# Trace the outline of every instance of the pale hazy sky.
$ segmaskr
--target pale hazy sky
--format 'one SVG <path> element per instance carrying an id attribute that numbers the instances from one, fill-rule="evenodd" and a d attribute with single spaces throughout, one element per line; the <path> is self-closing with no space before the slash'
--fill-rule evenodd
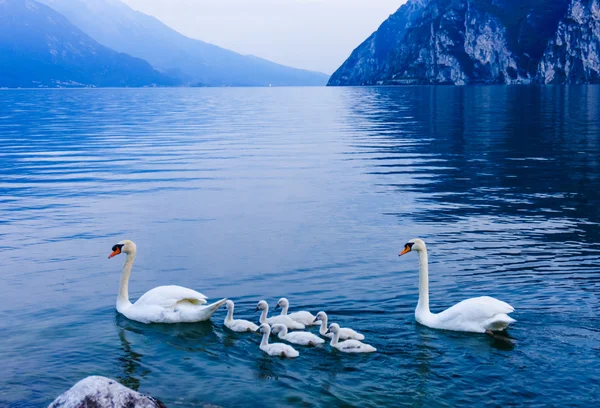
<path id="1" fill-rule="evenodd" d="M 133 8 L 156 17 L 182 34 L 227 48 L 243 54 L 251 54 L 290 66 L 320 71 L 330 74 L 348 57 L 352 50 L 371 34 L 388 16 L 396 11 L 407 0 L 122 0 Z"/>

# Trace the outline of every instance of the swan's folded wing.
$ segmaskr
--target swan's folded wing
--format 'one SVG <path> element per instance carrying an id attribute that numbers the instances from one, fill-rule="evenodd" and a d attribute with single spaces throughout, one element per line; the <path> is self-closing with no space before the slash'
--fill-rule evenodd
<path id="1" fill-rule="evenodd" d="M 310 312 L 306 311 L 301 311 L 297 312 L 289 313 L 288 316 L 293 320 L 299 319 L 300 320 L 310 320 L 311 324 L 314 319 L 314 317 Z"/>
<path id="2" fill-rule="evenodd" d="M 495 298 L 487 296 L 483 296 L 477 298 L 467 299 L 476 302 L 482 307 L 484 308 L 494 315 L 499 314 L 506 314 L 510 313 L 514 311 L 513 307 L 507 303 L 499 300 Z"/>
<path id="3" fill-rule="evenodd" d="M 187 303 L 196 305 L 207 304 L 206 296 L 199 292 L 179 286 L 171 285 L 169 286 L 161 286 L 153 289 L 147 292 L 135 302 L 136 305 L 143 306 L 159 306 L 167 308 L 177 306 L 177 304 Z"/>
<path id="4" fill-rule="evenodd" d="M 271 352 L 277 355 L 281 355 L 282 353 L 289 354 L 294 354 L 294 349 L 291 347 L 282 343 L 270 343 L 269 346 Z"/>
<path id="5" fill-rule="evenodd" d="M 359 349 L 364 346 L 364 344 L 356 340 L 347 340 L 343 342 L 342 342 L 343 348 L 348 350 L 353 349 Z"/>
<path id="6" fill-rule="evenodd" d="M 505 302 L 499 300 L 488 296 L 467 299 L 449 308 L 438 314 L 438 320 L 443 321 L 457 320 L 468 322 L 485 320 L 499 314 L 507 314 L 513 312 L 514 308 Z"/>

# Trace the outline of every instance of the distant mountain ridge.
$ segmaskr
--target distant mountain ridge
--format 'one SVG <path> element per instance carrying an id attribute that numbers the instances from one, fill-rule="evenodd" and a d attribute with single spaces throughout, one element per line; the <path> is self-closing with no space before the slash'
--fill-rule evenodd
<path id="1" fill-rule="evenodd" d="M 64 15 L 74 24 L 101 44 L 116 50 L 146 60 L 157 69 L 177 78 L 186 85 L 231 86 L 265 86 L 326 85 L 329 76 L 325 74 L 283 66 L 258 57 L 242 55 L 199 40 L 189 38 L 172 29 L 155 18 L 135 10 L 118 0 L 39 0 Z"/>
<path id="2" fill-rule="evenodd" d="M 478 83 L 489 84 L 525 84 L 532 83 L 551 84 L 600 83 L 600 0 L 410 0 L 384 22 L 379 29 L 360 45 L 331 77 L 328 84 L 333 86 L 352 85 L 452 84 L 457 85 Z"/>
<path id="3" fill-rule="evenodd" d="M 0 87 L 76 87 L 110 86 L 115 87 L 176 85 L 175 80 L 155 70 L 145 61 L 112 50 L 100 44 L 73 25 L 63 16 L 54 10 L 33 0 L 0 0 Z"/>

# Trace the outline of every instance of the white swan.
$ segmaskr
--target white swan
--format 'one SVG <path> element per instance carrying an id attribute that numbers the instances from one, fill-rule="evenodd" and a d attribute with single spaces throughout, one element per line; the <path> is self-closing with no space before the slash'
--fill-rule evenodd
<path id="1" fill-rule="evenodd" d="M 316 322 L 320 321 L 321 325 L 319 331 L 319 333 L 323 336 L 331 338 L 333 337 L 333 333 L 328 331 L 328 317 L 326 313 L 322 311 L 317 313 L 314 321 Z M 360 340 L 364 340 L 365 338 L 364 334 L 359 333 L 352 329 L 348 328 L 339 328 L 339 338 L 342 340 L 351 339 Z"/>
<path id="2" fill-rule="evenodd" d="M 255 332 L 258 330 L 259 326 L 249 321 L 241 319 L 233 319 L 234 307 L 234 303 L 230 300 L 226 300 L 226 307 L 228 312 L 226 317 L 224 321 L 224 325 L 231 330 L 235 332 Z"/>
<path id="3" fill-rule="evenodd" d="M 352 339 L 340 342 L 339 341 L 341 328 L 338 324 L 332 323 L 329 327 L 329 332 L 333 334 L 332 341 L 331 339 L 330 345 L 335 348 L 343 352 L 350 353 L 368 353 L 377 351 L 376 348 L 368 344 L 363 343 L 357 340 Z"/>
<path id="4" fill-rule="evenodd" d="M 286 326 L 282 324 L 276 324 L 272 326 L 272 332 L 278 335 L 279 338 L 294 344 L 302 345 L 313 346 L 324 343 L 325 341 L 311 332 L 300 331 L 288 333 L 288 330 Z"/>
<path id="5" fill-rule="evenodd" d="M 267 318 L 268 312 L 268 305 L 266 301 L 262 300 L 257 303 L 256 311 L 261 310 L 262 312 L 259 321 L 260 323 L 276 324 L 283 324 L 289 329 L 297 330 L 304 329 L 305 325 L 294 321 L 287 316 L 278 315 Z"/>
<path id="6" fill-rule="evenodd" d="M 413 239 L 406 244 L 399 256 L 415 250 L 419 256 L 419 298 L 415 313 L 415 318 L 419 323 L 432 328 L 459 331 L 484 333 L 493 334 L 493 331 L 500 331 L 506 329 L 509 324 L 517 321 L 507 315 L 514 311 L 513 307 L 506 303 L 491 297 L 485 296 L 467 299 L 437 314 L 431 313 L 429 307 L 428 274 L 428 259 L 426 245 L 421 239 Z"/>
<path id="7" fill-rule="evenodd" d="M 121 253 L 126 253 L 127 256 L 123 267 L 116 307 L 117 311 L 130 319 L 143 323 L 172 323 L 195 322 L 208 320 L 217 309 L 225 303 L 227 299 L 223 299 L 210 305 L 206 305 L 206 296 L 194 290 L 178 286 L 161 286 L 148 291 L 133 304 L 129 301 L 128 284 L 137 249 L 135 243 L 129 240 L 124 240 L 113 246 L 109 259 Z"/>
<path id="8" fill-rule="evenodd" d="M 301 311 L 288 314 L 289 305 L 289 301 L 285 298 L 280 298 L 275 308 L 276 309 L 282 307 L 281 316 L 287 316 L 291 319 L 295 321 L 303 324 L 306 326 L 314 325 L 318 325 L 319 323 L 314 321 L 315 317 L 310 312 L 306 311 Z"/>
<path id="9" fill-rule="evenodd" d="M 278 356 L 290 358 L 294 358 L 299 356 L 299 352 L 292 347 L 288 345 L 281 343 L 273 343 L 269 344 L 268 340 L 270 335 L 271 329 L 268 323 L 263 323 L 257 331 L 264 333 L 260 345 L 260 349 L 271 356 Z"/>

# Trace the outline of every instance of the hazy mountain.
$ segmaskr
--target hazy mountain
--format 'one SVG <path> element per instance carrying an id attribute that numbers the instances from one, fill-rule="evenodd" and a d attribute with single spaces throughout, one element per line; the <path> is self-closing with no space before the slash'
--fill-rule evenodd
<path id="1" fill-rule="evenodd" d="M 69 22 L 66 18 L 49 7 L 32 0 L 0 0 L 0 87 L 110 86 L 129 86 L 174 85 L 175 81 L 153 69 L 147 62 L 112 50 L 98 43 Z"/>
<path id="2" fill-rule="evenodd" d="M 176 76 L 187 84 L 203 84 L 213 86 L 240 86 L 325 85 L 329 76 L 324 74 L 287 67 L 257 57 L 242 55 L 202 41 L 191 39 L 175 31 L 155 18 L 134 10 L 118 0 L 39 0 L 66 16 L 73 23 L 100 43 L 114 49 L 146 60 L 160 70 Z"/>
<path id="3" fill-rule="evenodd" d="M 329 85 L 419 84 L 520 83 L 600 83 L 600 0 L 410 0 L 381 25 L 379 29 L 354 51 L 348 59 L 330 78 Z"/>

